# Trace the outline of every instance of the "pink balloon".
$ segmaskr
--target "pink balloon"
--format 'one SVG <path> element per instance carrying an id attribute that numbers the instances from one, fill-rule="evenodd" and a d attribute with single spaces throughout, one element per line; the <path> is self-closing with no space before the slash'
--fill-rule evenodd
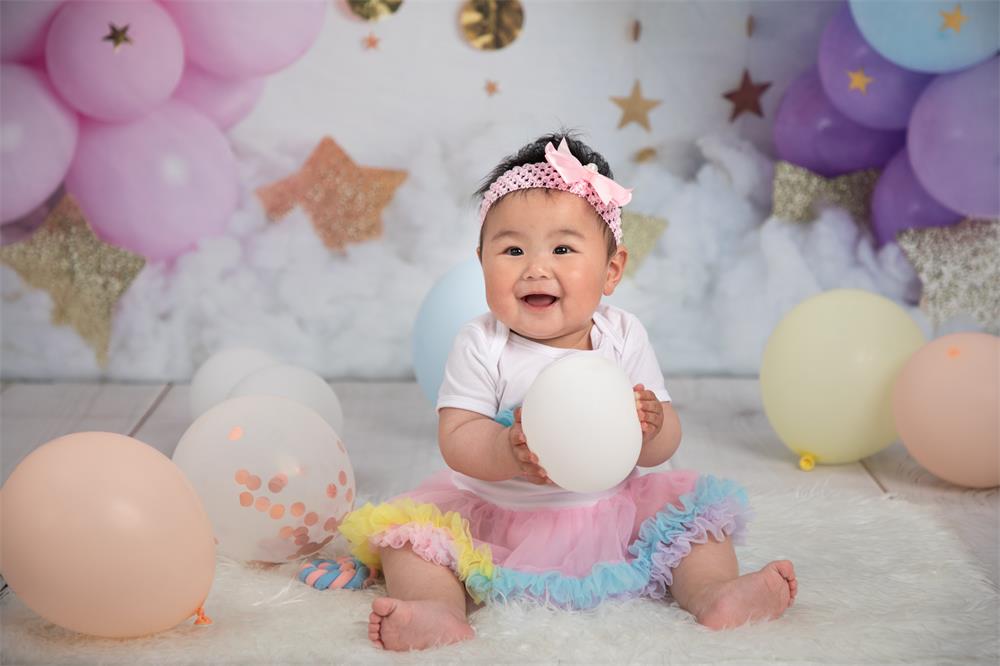
<path id="1" fill-rule="evenodd" d="M 61 102 L 42 73 L 29 67 L 13 64 L 0 65 L 0 196 L 0 224 L 18 219 L 43 202 L 60 185 L 70 165 L 77 144 L 78 122 L 76 114 Z"/>
<path id="2" fill-rule="evenodd" d="M 188 60 L 217 75 L 228 78 L 242 78 L 270 74 L 287 66 L 304 54 L 317 38 L 323 26 L 326 4 L 325 0 L 297 0 L 285 2 L 192 2 L 188 0 L 163 0 L 162 4 L 173 17 L 183 34 Z"/>
<path id="3" fill-rule="evenodd" d="M 184 61 L 184 50 L 180 33 L 168 14 L 158 4 L 145 0 L 126 2 L 94 2 L 83 0 L 66 4 L 57 14 L 49 31 L 46 44 L 46 64 L 54 85 L 67 102 L 84 114 L 101 120 L 114 121 L 134 120 L 170 97 L 180 80 Z M 130 41 L 116 45 L 111 37 L 114 29 L 121 30 Z"/>
<path id="4" fill-rule="evenodd" d="M 211 121 L 183 102 L 171 100 L 141 119 L 125 124 L 109 124 L 90 120 L 82 124 L 78 150 L 66 178 L 66 188 L 76 199 L 88 221 L 101 238 L 154 260 L 170 260 L 191 249 L 200 239 L 224 233 L 238 200 L 236 162 L 226 139 Z"/>
<path id="5" fill-rule="evenodd" d="M 63 1 L 35 0 L 30 2 L 22 1 L 12 1 L 0 2 L 0 57 L 4 61 L 28 62 L 42 56 L 44 52 L 45 36 L 51 21 Z"/>
<path id="6" fill-rule="evenodd" d="M 174 94 L 175 98 L 186 102 L 210 118 L 221 129 L 227 129 L 243 119 L 253 108 L 264 89 L 265 78 L 239 79 L 222 79 L 188 62 L 180 83 Z"/>

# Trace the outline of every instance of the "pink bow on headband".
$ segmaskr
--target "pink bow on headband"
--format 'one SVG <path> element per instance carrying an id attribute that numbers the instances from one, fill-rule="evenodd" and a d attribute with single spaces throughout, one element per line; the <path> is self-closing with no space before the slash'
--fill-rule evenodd
<path id="1" fill-rule="evenodd" d="M 598 173 L 595 165 L 591 164 L 584 166 L 570 151 L 564 137 L 557 151 L 549 141 L 545 149 L 545 159 L 555 169 L 568 186 L 578 182 L 589 183 L 602 202 L 606 205 L 611 201 L 620 207 L 630 203 L 632 189 L 623 187 L 611 179 Z"/>

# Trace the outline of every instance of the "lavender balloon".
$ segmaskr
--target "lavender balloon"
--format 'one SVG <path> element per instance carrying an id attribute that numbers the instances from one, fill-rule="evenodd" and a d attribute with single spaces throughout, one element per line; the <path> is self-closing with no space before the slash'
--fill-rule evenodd
<path id="1" fill-rule="evenodd" d="M 66 179 L 67 190 L 75 197 L 88 221 L 102 238 L 155 261 L 173 259 L 191 248 L 202 238 L 222 234 L 237 203 L 238 185 L 235 159 L 225 138 L 212 122 L 183 102 L 171 100 L 139 120 L 122 124 L 110 124 L 93 121 L 83 124 L 77 153 Z"/>
<path id="2" fill-rule="evenodd" d="M 228 129 L 249 114 L 264 89 L 265 78 L 239 79 L 222 79 L 188 62 L 180 83 L 173 96 L 188 103 L 208 117 L 221 129 Z"/>
<path id="3" fill-rule="evenodd" d="M 806 71 L 790 84 L 780 102 L 774 123 L 774 142 L 778 156 L 782 159 L 828 177 L 870 168 L 881 168 L 904 144 L 905 133 L 901 131 L 884 131 L 865 127 L 856 123 L 837 110 L 825 95 L 816 67 Z"/>
<path id="4" fill-rule="evenodd" d="M 61 183 L 73 158 L 78 136 L 78 122 L 76 114 L 60 101 L 42 73 L 26 66 L 5 63 L 0 68 L 0 186 L 0 224 L 15 220 L 27 214 L 44 201 Z"/>
<path id="5" fill-rule="evenodd" d="M 184 60 L 184 50 L 180 34 L 170 17 L 158 4 L 147 0 L 128 2 L 93 2 L 81 0 L 68 3 L 59 10 L 49 30 L 46 45 L 46 65 L 54 85 L 65 100 L 83 114 L 102 120 L 115 121 L 134 120 L 169 98 L 180 79 Z"/>
<path id="6" fill-rule="evenodd" d="M 4 61 L 29 62 L 41 57 L 44 52 L 46 34 L 52 19 L 61 4 L 61 0 L 34 0 L 30 1 L 10 1 L 0 2 L 0 58 Z"/>
<path id="7" fill-rule="evenodd" d="M 906 128 L 912 109 L 919 95 L 933 77 L 904 69 L 886 59 L 873 49 L 863 37 L 855 24 L 849 6 L 845 5 L 830 21 L 824 31 L 819 48 L 818 63 L 823 87 L 829 100 L 847 117 L 865 126 L 885 130 Z"/>
<path id="8" fill-rule="evenodd" d="M 183 33 L 188 59 L 208 71 L 225 78 L 245 78 L 269 74 L 284 68 L 302 56 L 317 38 L 323 26 L 326 6 L 325 0 L 297 0 L 293 2 L 225 2 L 178 0 L 162 0 L 162 4 L 171 14 Z"/>
<path id="9" fill-rule="evenodd" d="M 962 216 L 940 204 L 924 190 L 917 180 L 910 165 L 908 152 L 905 147 L 888 164 L 876 183 L 871 205 L 874 232 L 879 246 L 895 241 L 897 233 L 907 229 L 945 226 L 958 222 Z"/>
<path id="10" fill-rule="evenodd" d="M 1000 59 L 995 58 L 969 69 L 940 76 L 930 84 L 916 104 L 910 122 L 908 145 L 912 165 L 918 180 L 931 195 L 946 206 L 968 216 L 993 217 L 1000 215 L 1000 100 Z"/>

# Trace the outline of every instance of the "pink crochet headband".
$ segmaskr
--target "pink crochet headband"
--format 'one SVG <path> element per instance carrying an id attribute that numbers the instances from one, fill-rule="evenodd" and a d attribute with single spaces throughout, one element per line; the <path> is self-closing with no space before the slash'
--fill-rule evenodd
<path id="1" fill-rule="evenodd" d="M 532 188 L 543 188 L 567 191 L 586 199 L 609 226 L 618 245 L 622 243 L 621 218 L 621 207 L 630 202 L 632 190 L 623 187 L 611 179 L 599 174 L 594 163 L 584 165 L 570 152 L 564 137 L 557 151 L 549 141 L 545 150 L 546 162 L 536 163 L 513 167 L 494 181 L 484 195 L 480 210 L 480 224 L 484 221 L 491 206 L 502 197 L 513 191 Z"/>

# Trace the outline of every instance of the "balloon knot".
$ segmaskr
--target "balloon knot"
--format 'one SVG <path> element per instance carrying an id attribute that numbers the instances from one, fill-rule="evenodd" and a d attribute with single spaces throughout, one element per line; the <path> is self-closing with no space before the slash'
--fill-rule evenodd
<path id="1" fill-rule="evenodd" d="M 800 458 L 799 462 L 799 466 L 801 470 L 806 471 L 810 471 L 814 469 L 816 462 L 815 457 L 811 454 L 803 454 Z"/>
<path id="2" fill-rule="evenodd" d="M 205 614 L 203 607 L 199 606 L 195 612 L 197 616 L 195 623 L 195 625 L 210 625 L 214 622 Z"/>

